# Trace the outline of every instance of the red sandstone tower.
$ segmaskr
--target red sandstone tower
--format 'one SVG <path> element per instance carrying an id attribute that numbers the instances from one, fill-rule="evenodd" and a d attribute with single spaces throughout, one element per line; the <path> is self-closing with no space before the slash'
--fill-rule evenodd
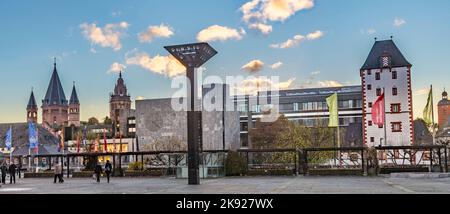
<path id="1" fill-rule="evenodd" d="M 448 94 L 444 89 L 444 91 L 442 94 L 442 99 L 438 104 L 438 124 L 440 129 L 444 128 L 448 123 L 449 125 L 450 115 L 450 101 L 448 98 Z"/>

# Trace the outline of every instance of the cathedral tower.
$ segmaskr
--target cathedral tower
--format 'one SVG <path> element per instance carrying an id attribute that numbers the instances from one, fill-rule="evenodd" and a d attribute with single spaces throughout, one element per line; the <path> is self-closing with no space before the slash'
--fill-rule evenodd
<path id="1" fill-rule="evenodd" d="M 32 89 L 31 94 L 28 102 L 27 109 L 27 122 L 30 122 L 37 123 L 37 119 L 38 119 L 37 115 L 38 111 L 38 106 L 37 106 L 33 90 Z"/>
<path id="2" fill-rule="evenodd" d="M 59 76 L 57 71 L 56 64 L 56 60 L 55 60 L 53 72 L 50 81 L 45 97 L 42 101 L 42 123 L 44 126 L 56 128 L 67 125 L 68 121 L 68 102 L 61 84 Z"/>

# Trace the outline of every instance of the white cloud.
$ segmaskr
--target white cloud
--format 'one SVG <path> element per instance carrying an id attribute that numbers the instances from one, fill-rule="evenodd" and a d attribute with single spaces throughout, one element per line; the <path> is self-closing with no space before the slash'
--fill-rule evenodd
<path id="1" fill-rule="evenodd" d="M 126 58 L 126 63 L 130 65 L 137 65 L 149 71 L 166 76 L 170 77 L 174 77 L 180 75 L 185 74 L 186 70 L 184 66 L 177 60 L 171 55 L 167 56 L 162 56 L 158 55 L 153 57 L 149 56 L 146 52 L 135 52 L 133 56 L 129 57 L 127 53 Z"/>
<path id="2" fill-rule="evenodd" d="M 126 68 L 126 66 L 120 63 L 116 62 L 114 62 L 110 67 L 110 69 L 106 72 L 109 73 L 118 73 L 122 71 L 123 72 Z"/>
<path id="3" fill-rule="evenodd" d="M 275 44 L 271 44 L 270 47 L 275 48 L 282 49 L 291 48 L 296 46 L 305 39 L 305 37 L 301 35 L 297 35 L 292 38 L 293 39 L 289 39 L 286 41 L 281 43 Z"/>
<path id="4" fill-rule="evenodd" d="M 261 23 L 254 23 L 247 26 L 251 29 L 256 29 L 258 30 L 265 35 L 269 34 L 273 31 L 273 27 L 270 25 L 265 24 Z"/>
<path id="5" fill-rule="evenodd" d="M 344 85 L 344 84 L 341 83 L 337 81 L 333 80 L 327 80 L 323 81 L 318 81 L 318 85 L 321 87 L 340 87 Z"/>
<path id="6" fill-rule="evenodd" d="M 197 36 L 197 40 L 201 42 L 218 41 L 225 41 L 231 39 L 237 40 L 241 40 L 245 32 L 243 29 L 239 30 L 223 26 L 215 25 L 213 25 L 209 27 L 200 31 Z"/>
<path id="7" fill-rule="evenodd" d="M 247 79 L 239 83 L 237 87 L 233 87 L 233 91 L 237 91 L 238 94 L 255 94 L 259 91 L 278 90 L 285 90 L 291 88 L 295 79 L 296 78 L 292 78 L 286 81 L 282 82 L 274 82 L 273 80 L 266 77 L 253 77 L 248 79 Z"/>
<path id="8" fill-rule="evenodd" d="M 323 37 L 324 33 L 321 31 L 316 31 L 312 33 L 310 33 L 306 36 L 308 40 L 315 40 L 320 38 Z"/>
<path id="9" fill-rule="evenodd" d="M 283 49 L 290 48 L 294 47 L 298 45 L 303 41 L 305 40 L 305 39 L 310 41 L 318 39 L 322 37 L 323 37 L 324 33 L 321 31 L 315 31 L 315 32 L 307 34 L 306 36 L 300 35 L 301 34 L 296 35 L 292 38 L 284 42 L 276 44 L 271 44 L 270 47 L 279 49 Z"/>
<path id="10" fill-rule="evenodd" d="M 162 24 L 158 26 L 149 26 L 147 30 L 138 34 L 139 41 L 142 42 L 151 42 L 153 39 L 158 38 L 168 38 L 174 35 L 173 29 L 170 26 Z"/>
<path id="11" fill-rule="evenodd" d="M 426 95 L 428 94 L 430 89 L 428 88 L 422 88 L 424 89 L 419 89 L 414 91 L 413 94 L 415 96 L 419 96 Z"/>
<path id="12" fill-rule="evenodd" d="M 251 26 L 258 26 L 254 24 L 263 24 L 267 26 L 271 26 L 267 23 L 270 21 L 284 21 L 295 14 L 297 12 L 303 10 L 310 9 L 314 7 L 314 0 L 251 0 L 241 6 L 240 10 L 243 15 L 242 20 Z M 263 28 L 256 28 L 254 27 L 250 29 L 257 29 L 264 33 Z"/>
<path id="13" fill-rule="evenodd" d="M 103 28 L 99 27 L 94 23 L 90 24 L 86 23 L 81 24 L 80 27 L 82 29 L 82 33 L 86 39 L 90 41 L 92 45 L 93 44 L 98 45 L 102 47 L 109 47 L 116 51 L 121 50 L 122 46 L 120 39 L 125 35 L 125 31 L 129 25 L 127 22 L 119 22 L 121 23 L 109 24 L 105 25 Z M 91 52 L 93 49 L 91 47 Z"/>
<path id="14" fill-rule="evenodd" d="M 276 69 L 280 68 L 283 64 L 282 62 L 277 62 L 275 63 L 270 66 L 272 69 Z"/>
<path id="15" fill-rule="evenodd" d="M 246 71 L 250 73 L 254 73 L 258 72 L 263 69 L 265 63 L 260 60 L 253 60 L 243 66 L 242 67 L 241 69 Z"/>
<path id="16" fill-rule="evenodd" d="M 146 99 L 142 96 L 138 96 L 134 99 L 138 101 L 141 100 L 142 100 Z"/>
<path id="17" fill-rule="evenodd" d="M 122 15 L 122 11 L 118 10 L 116 11 L 114 11 L 110 14 L 113 16 L 118 16 Z"/>
<path id="18" fill-rule="evenodd" d="M 404 25 L 405 23 L 406 25 L 406 20 L 405 20 L 401 18 L 396 18 L 394 21 L 393 25 L 396 27 L 400 27 Z"/>

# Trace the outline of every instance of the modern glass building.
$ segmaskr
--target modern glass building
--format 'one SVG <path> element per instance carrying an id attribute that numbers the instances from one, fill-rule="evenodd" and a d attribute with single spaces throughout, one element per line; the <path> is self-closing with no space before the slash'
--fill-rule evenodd
<path id="1" fill-rule="evenodd" d="M 315 88 L 302 89 L 284 90 L 277 92 L 259 92 L 257 96 L 235 96 L 234 101 L 236 107 L 240 113 L 241 147 L 246 148 L 248 144 L 248 130 L 255 126 L 257 119 L 263 117 L 264 109 L 271 108 L 277 105 L 280 113 L 290 120 L 302 125 L 313 127 L 324 127 L 328 126 L 328 120 L 329 116 L 328 107 L 325 99 L 335 93 L 338 93 L 339 111 L 339 122 L 344 131 L 345 135 L 343 139 L 353 136 L 359 145 L 362 138 L 362 90 L 361 86 L 345 86 L 343 87 Z M 272 101 L 278 97 L 278 103 Z"/>

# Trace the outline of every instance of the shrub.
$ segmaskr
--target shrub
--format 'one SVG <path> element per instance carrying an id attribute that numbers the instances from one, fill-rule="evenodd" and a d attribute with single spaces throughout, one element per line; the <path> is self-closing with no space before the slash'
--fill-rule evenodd
<path id="1" fill-rule="evenodd" d="M 133 163 L 129 163 L 128 168 L 128 170 L 133 171 L 138 171 L 142 169 L 143 169 L 144 165 L 143 162 L 131 162 Z"/>
<path id="2" fill-rule="evenodd" d="M 246 159 L 241 156 L 238 152 L 229 152 L 226 159 L 225 164 L 225 172 L 226 176 L 239 176 L 247 173 L 247 164 Z"/>

